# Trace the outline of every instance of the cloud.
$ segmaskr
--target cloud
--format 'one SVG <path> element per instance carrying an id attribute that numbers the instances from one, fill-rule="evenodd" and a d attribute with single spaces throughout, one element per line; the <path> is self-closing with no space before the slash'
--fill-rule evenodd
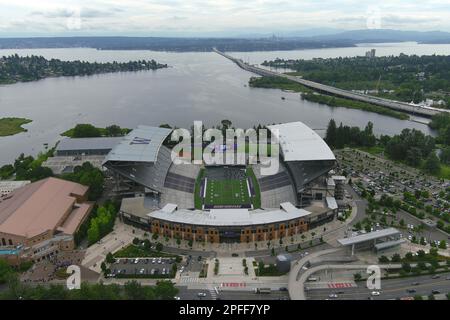
<path id="1" fill-rule="evenodd" d="M 419 28 L 423 30 L 438 29 L 450 32 L 450 3 L 446 0 L 429 0 L 425 1 L 411 0 L 379 0 L 375 2 L 371 0 L 244 0 L 72 0 L 0 0 L 0 27 L 3 33 L 16 33 L 22 31 L 15 21 L 21 21 L 27 24 L 26 30 L 33 30 L 37 33 L 52 30 L 56 32 L 64 32 L 65 21 L 78 12 L 82 22 L 81 28 L 94 34 L 119 32 L 124 33 L 146 32 L 152 34 L 172 32 L 177 34 L 190 33 L 208 34 L 212 32 L 224 33 L 229 32 L 247 34 L 254 31 L 268 33 L 319 28 L 356 29 L 366 28 L 367 24 L 368 9 L 374 6 L 379 9 L 382 26 L 387 28 L 392 27 L 405 30 Z"/>
<path id="2" fill-rule="evenodd" d="M 69 7 L 54 9 L 56 10 L 44 11 L 34 11 L 30 13 L 30 16 L 39 16 L 50 19 L 55 18 L 67 18 L 71 17 L 75 14 L 79 14 L 81 18 L 93 18 L 106 17 L 110 17 L 118 13 L 123 12 L 123 9 L 117 8 L 109 8 L 105 10 L 98 9 L 86 7 L 69 6 Z"/>

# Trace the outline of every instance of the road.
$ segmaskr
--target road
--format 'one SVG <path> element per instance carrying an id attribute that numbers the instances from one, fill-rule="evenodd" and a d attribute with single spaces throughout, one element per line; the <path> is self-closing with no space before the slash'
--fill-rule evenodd
<path id="1" fill-rule="evenodd" d="M 289 300 L 289 295 L 287 291 L 273 291 L 269 294 L 255 294 L 253 291 L 249 290 L 244 291 L 240 290 L 224 290 L 220 291 L 218 295 L 216 293 L 213 297 L 210 291 L 206 289 L 189 289 L 184 286 L 178 287 L 179 291 L 178 296 L 182 300 L 210 300 L 214 299 L 227 300 Z M 199 297 L 197 293 L 205 293 L 207 297 Z"/>
<path id="2" fill-rule="evenodd" d="M 445 274 L 440 274 L 440 278 L 436 279 L 432 279 L 432 276 L 428 275 L 421 276 L 387 280 L 382 280 L 381 285 L 380 296 L 371 297 L 375 300 L 382 300 L 393 299 L 410 296 L 420 295 L 427 296 L 431 294 L 433 290 L 437 290 L 444 294 L 450 293 L 450 273 Z M 328 299 L 329 294 L 339 291 L 337 300 L 367 300 L 371 295 L 371 291 L 365 287 L 365 283 L 360 282 L 358 287 L 354 288 L 338 289 L 323 289 L 311 290 L 307 292 L 307 299 L 312 300 L 319 300 Z M 417 292 L 407 292 L 408 289 L 413 289 Z M 419 284 L 414 285 L 415 281 Z"/>
<path id="3" fill-rule="evenodd" d="M 318 91 L 326 92 L 328 94 L 339 96 L 350 99 L 360 101 L 377 105 L 400 111 L 427 117 L 431 117 L 436 114 L 444 112 L 450 112 L 450 110 L 441 109 L 428 107 L 416 106 L 403 102 L 386 99 L 345 90 L 307 80 L 297 77 L 275 72 L 247 64 L 241 60 L 219 51 L 216 49 L 212 49 L 217 53 L 232 61 L 245 70 L 263 76 L 282 77 Z"/>

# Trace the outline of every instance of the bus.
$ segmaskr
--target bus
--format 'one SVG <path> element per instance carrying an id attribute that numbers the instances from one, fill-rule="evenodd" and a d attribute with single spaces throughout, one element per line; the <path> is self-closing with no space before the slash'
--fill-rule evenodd
<path id="1" fill-rule="evenodd" d="M 269 294 L 271 293 L 271 289 L 269 288 L 255 288 L 254 291 L 256 294 Z"/>

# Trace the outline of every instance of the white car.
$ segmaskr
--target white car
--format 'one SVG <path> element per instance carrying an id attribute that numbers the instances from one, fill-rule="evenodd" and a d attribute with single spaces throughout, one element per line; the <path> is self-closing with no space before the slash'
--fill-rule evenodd
<path id="1" fill-rule="evenodd" d="M 140 274 L 144 274 L 145 270 L 146 269 L 140 269 L 140 273 L 139 271 Z"/>
<path id="2" fill-rule="evenodd" d="M 162 273 L 162 274 L 166 274 L 166 268 L 163 268 Z"/>
<path id="3" fill-rule="evenodd" d="M 139 261 L 139 259 L 136 258 L 134 262 L 136 265 Z"/>
<path id="4" fill-rule="evenodd" d="M 333 299 L 334 298 L 338 298 L 338 295 L 334 293 L 331 293 L 331 295 L 330 293 L 328 297 Z"/>
<path id="5" fill-rule="evenodd" d="M 175 300 L 179 300 L 182 299 L 178 296 L 175 296 L 174 298 Z"/>
<path id="6" fill-rule="evenodd" d="M 153 258 L 152 260 L 152 264 L 155 264 L 156 262 L 156 258 Z"/>
<path id="7" fill-rule="evenodd" d="M 159 264 L 163 263 L 162 262 L 161 258 L 160 258 L 157 263 Z"/>
<path id="8" fill-rule="evenodd" d="M 199 297 L 206 297 L 207 296 L 206 293 L 202 292 L 200 292 L 196 295 Z"/>
<path id="9" fill-rule="evenodd" d="M 372 291 L 371 294 L 373 296 L 379 296 L 380 294 L 380 292 L 378 291 Z"/>

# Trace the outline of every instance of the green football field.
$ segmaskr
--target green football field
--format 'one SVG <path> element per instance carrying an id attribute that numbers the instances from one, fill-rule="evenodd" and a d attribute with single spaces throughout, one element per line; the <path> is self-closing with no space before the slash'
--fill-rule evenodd
<path id="1" fill-rule="evenodd" d="M 206 196 L 203 202 L 207 205 L 238 205 L 249 204 L 251 203 L 250 198 L 248 192 L 247 184 L 246 180 L 208 180 L 206 188 Z"/>

